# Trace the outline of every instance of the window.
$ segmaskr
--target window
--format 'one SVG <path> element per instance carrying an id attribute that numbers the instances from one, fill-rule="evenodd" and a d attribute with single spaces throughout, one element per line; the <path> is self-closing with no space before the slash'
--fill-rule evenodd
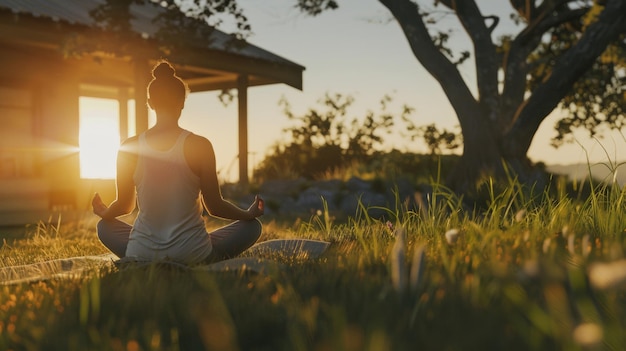
<path id="1" fill-rule="evenodd" d="M 80 170 L 81 178 L 98 179 L 111 179 L 115 178 L 116 168 L 116 158 L 120 140 L 119 111 L 119 104 L 117 100 L 86 97 L 80 97 L 79 103 L 80 115 L 79 143 L 80 151 Z"/>

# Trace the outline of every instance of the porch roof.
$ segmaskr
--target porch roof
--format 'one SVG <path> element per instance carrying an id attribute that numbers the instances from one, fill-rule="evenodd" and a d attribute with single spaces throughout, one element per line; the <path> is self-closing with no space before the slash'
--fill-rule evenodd
<path id="1" fill-rule="evenodd" d="M 192 92 L 237 88 L 237 78 L 245 74 L 249 86 L 253 86 L 283 83 L 301 90 L 304 67 L 287 59 L 245 41 L 233 46 L 233 36 L 215 29 L 207 39 L 192 41 L 189 48 L 185 52 L 173 53 L 168 59 L 177 66 L 177 72 L 188 84 Z M 66 38 L 59 37 L 73 32 L 78 33 L 87 28 L 99 28 L 96 22 L 90 15 L 90 11 L 106 2 L 102 0 L 0 0 L 0 41 L 59 49 Z M 159 27 L 153 20 L 165 9 L 149 0 L 142 4 L 131 4 L 131 23 L 132 31 L 149 43 L 153 42 Z M 45 30 L 52 27 L 56 30 Z"/>

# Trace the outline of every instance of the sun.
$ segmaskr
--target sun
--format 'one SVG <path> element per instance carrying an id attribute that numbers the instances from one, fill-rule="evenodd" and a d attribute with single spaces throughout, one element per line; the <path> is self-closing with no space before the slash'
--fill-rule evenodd
<path id="1" fill-rule="evenodd" d="M 80 165 L 80 170 L 81 178 L 88 179 L 114 179 L 116 171 L 116 159 L 120 141 L 119 116 L 119 109 L 117 100 L 82 97 L 80 99 L 80 127 L 79 131 Z"/>

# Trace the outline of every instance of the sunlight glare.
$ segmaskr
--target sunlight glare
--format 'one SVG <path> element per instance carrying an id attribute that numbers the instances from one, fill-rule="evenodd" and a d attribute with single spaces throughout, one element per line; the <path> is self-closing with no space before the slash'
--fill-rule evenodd
<path id="1" fill-rule="evenodd" d="M 116 166 L 116 157 L 120 142 L 119 121 L 119 111 L 118 102 L 114 100 L 94 98 L 80 97 L 80 129 L 79 134 L 80 156 L 80 168 L 81 178 L 96 179 L 111 179 L 115 178 Z"/>

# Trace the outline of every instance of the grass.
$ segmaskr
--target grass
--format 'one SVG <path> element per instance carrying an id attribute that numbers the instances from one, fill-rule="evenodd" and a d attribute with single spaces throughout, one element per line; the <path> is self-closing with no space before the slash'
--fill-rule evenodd
<path id="1" fill-rule="evenodd" d="M 426 211 L 401 207 L 387 210 L 387 219 L 371 218 L 363 207 L 354 217 L 337 224 L 325 208 L 309 219 L 288 223 L 266 222 L 263 239 L 286 237 L 305 237 L 332 241 L 331 249 L 319 259 L 305 261 L 278 256 L 270 258 L 283 263 L 286 268 L 260 275 L 249 273 L 209 273 L 154 265 L 121 270 L 107 268 L 91 271 L 76 279 L 58 279 L 18 285 L 0 285 L 0 350 L 433 350 L 626 350 L 626 296 L 622 289 L 626 218 L 626 190 L 610 184 L 596 187 L 587 199 L 572 199 L 559 189 L 531 198 L 514 181 L 502 193 L 492 193 L 489 207 L 480 213 L 467 212 L 456 197 L 437 186 Z M 0 248 L 0 268 L 57 258 L 106 253 L 97 241 L 92 218 L 77 223 L 47 222 L 31 228 L 26 238 L 7 243 Z M 617 273 L 606 269 L 607 261 L 618 265 Z"/>

